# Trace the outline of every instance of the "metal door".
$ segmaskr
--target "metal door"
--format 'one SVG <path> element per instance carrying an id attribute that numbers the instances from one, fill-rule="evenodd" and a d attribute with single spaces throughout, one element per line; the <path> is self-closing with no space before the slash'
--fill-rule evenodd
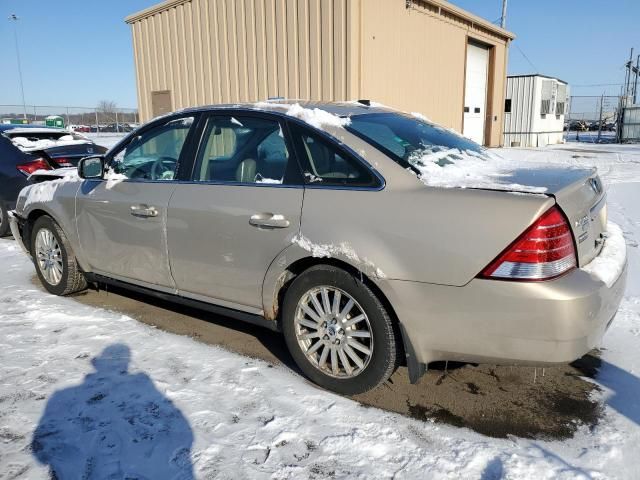
<path id="1" fill-rule="evenodd" d="M 486 111 L 488 73 L 489 52 L 488 48 L 471 43 L 467 46 L 465 85 L 464 122 L 463 135 L 480 144 L 484 144 L 484 138 Z"/>

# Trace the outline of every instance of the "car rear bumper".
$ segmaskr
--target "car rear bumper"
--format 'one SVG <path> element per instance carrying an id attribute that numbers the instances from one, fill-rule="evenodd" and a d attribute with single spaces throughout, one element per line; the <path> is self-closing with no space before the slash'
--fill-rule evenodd
<path id="1" fill-rule="evenodd" d="M 23 242 L 23 238 L 22 233 L 24 222 L 20 217 L 18 217 L 14 211 L 9 211 L 9 217 L 10 229 L 13 236 L 15 240 L 23 251 L 25 253 L 29 256 L 29 253 Z"/>
<path id="2" fill-rule="evenodd" d="M 387 281 L 383 289 L 394 307 L 402 326 L 406 348 L 415 356 L 414 361 L 421 365 L 440 360 L 454 360 L 478 363 L 537 365 L 566 363 L 581 357 L 599 343 L 615 315 L 624 294 L 627 269 L 626 260 L 619 276 L 610 286 L 581 269 L 576 269 L 557 279 L 544 282 L 516 282 L 476 279 L 462 287 L 443 286 L 415 282 Z"/>

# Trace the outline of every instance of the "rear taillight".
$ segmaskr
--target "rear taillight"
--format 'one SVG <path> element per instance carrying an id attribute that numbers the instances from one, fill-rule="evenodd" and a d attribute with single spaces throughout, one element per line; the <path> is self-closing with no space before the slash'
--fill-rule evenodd
<path id="1" fill-rule="evenodd" d="M 576 254 L 573 237 L 568 221 L 558 207 L 554 206 L 546 212 L 480 273 L 479 277 L 496 279 L 534 281 L 548 280 L 559 276 L 576 267 Z"/>
<path id="2" fill-rule="evenodd" d="M 60 167 L 71 167 L 74 165 L 73 164 L 69 159 L 60 157 L 58 158 L 52 158 L 53 162 Z"/>
<path id="3" fill-rule="evenodd" d="M 38 170 L 50 170 L 52 169 L 48 163 L 42 158 L 39 158 L 35 160 L 27 163 L 17 165 L 16 167 L 19 171 L 27 176 L 31 175 L 33 173 Z"/>

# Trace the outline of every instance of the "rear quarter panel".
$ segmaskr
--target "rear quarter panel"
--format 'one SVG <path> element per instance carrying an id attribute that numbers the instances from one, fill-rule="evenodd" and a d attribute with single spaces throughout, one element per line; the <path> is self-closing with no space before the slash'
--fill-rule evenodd
<path id="1" fill-rule="evenodd" d="M 544 196 L 462 189 L 447 189 L 427 187 L 416 179 L 417 186 L 396 188 L 391 182 L 383 191 L 308 189 L 305 193 L 301 230 L 302 236 L 314 245 L 337 245 L 337 255 L 373 277 L 457 286 L 465 285 L 472 279 L 544 212 L 554 204 L 554 200 Z"/>

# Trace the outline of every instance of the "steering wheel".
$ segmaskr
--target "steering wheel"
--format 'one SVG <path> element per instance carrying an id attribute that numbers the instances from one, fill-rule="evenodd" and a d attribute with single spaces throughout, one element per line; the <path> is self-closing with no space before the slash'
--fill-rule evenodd
<path id="1" fill-rule="evenodd" d="M 156 159 L 151 166 L 150 175 L 151 179 L 156 180 L 165 178 L 164 175 L 168 172 L 175 174 L 177 164 L 177 160 L 171 157 L 161 156 Z"/>

